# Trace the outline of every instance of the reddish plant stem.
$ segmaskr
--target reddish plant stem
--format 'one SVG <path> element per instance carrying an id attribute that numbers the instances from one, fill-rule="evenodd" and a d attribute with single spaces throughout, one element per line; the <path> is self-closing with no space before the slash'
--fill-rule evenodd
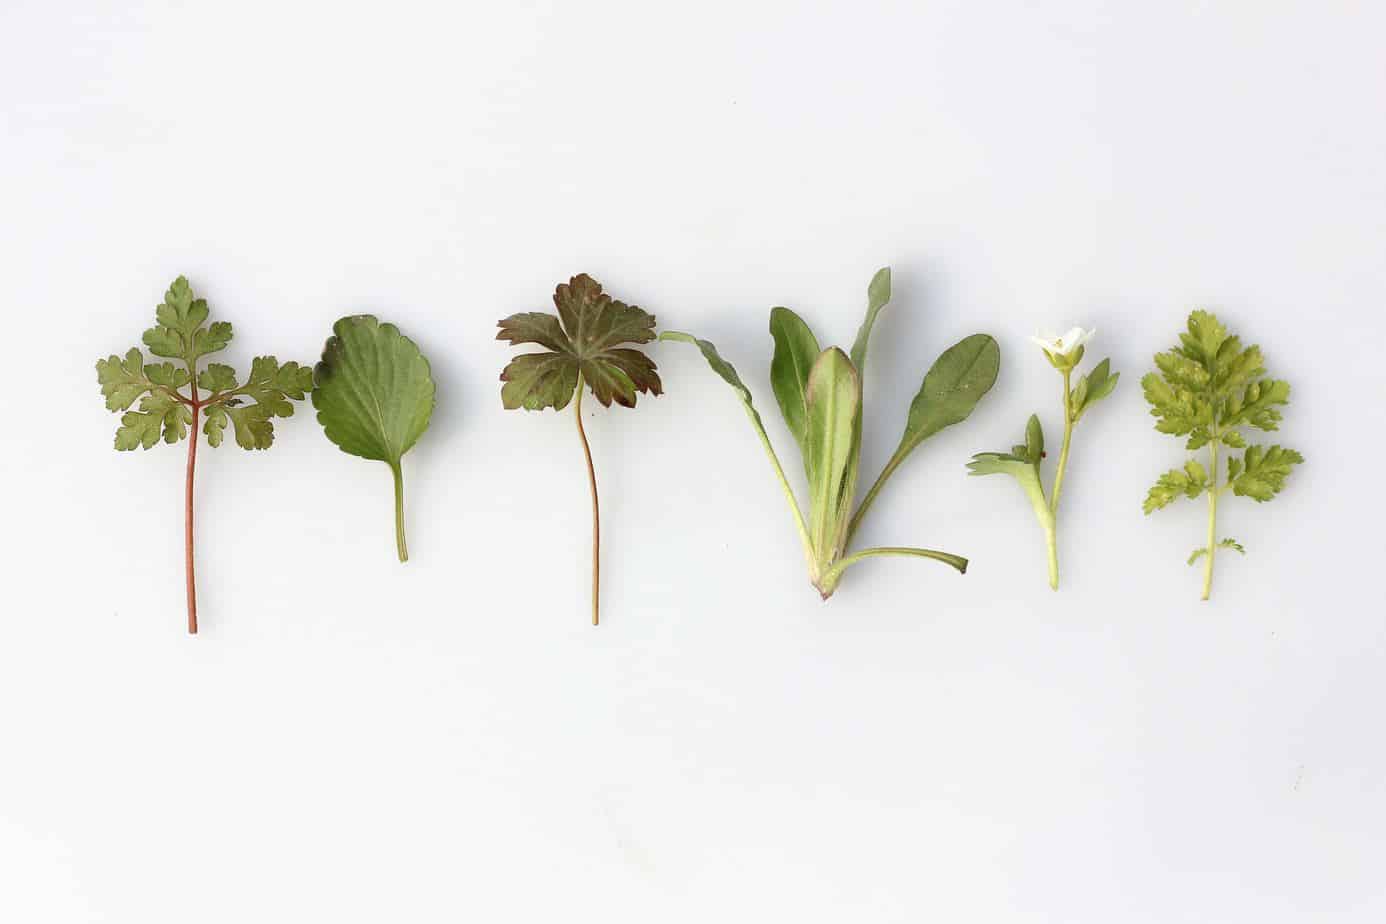
<path id="1" fill-rule="evenodd" d="M 198 400 L 196 380 L 191 383 L 191 429 L 187 459 L 185 493 L 185 551 L 186 587 L 188 618 L 188 633 L 195 635 L 198 631 L 194 563 L 194 478 L 198 437 L 199 412 L 202 405 Z"/>
<path id="2" fill-rule="evenodd" d="M 576 422 L 581 441 L 588 474 L 591 498 L 592 522 L 592 575 L 591 598 L 592 626 L 599 626 L 600 547 L 600 518 L 597 486 L 591 452 L 583 424 L 581 413 L 583 381 L 579 374 L 576 398 L 574 404 Z"/>

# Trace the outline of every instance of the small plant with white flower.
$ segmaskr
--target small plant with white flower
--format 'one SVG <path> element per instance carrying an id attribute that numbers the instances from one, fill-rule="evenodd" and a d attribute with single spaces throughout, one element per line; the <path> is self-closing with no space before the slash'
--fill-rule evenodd
<path id="1" fill-rule="evenodd" d="M 1059 580 L 1057 541 L 1057 512 L 1075 426 L 1091 406 L 1111 394 L 1119 378 L 1119 373 L 1111 373 L 1109 359 L 1104 359 L 1073 385 L 1071 376 L 1084 357 L 1086 345 L 1096 330 L 1074 327 L 1061 336 L 1030 337 L 1044 352 L 1051 365 L 1062 375 L 1064 434 L 1051 489 L 1046 496 L 1040 465 L 1045 457 L 1043 431 L 1038 416 L 1032 414 L 1027 424 L 1024 443 L 1013 446 L 1009 452 L 987 452 L 975 454 L 968 466 L 972 475 L 1005 473 L 1015 478 L 1025 493 L 1045 534 L 1047 547 L 1049 586 L 1057 591 Z"/>

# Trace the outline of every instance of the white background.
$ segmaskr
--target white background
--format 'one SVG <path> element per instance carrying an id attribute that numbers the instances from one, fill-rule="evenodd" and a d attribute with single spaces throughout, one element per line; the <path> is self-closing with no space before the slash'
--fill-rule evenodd
<path id="1" fill-rule="evenodd" d="M 0 311 L 4 319 L 4 610 L 0 633 L 0 920 L 17 922 L 478 921 L 1380 921 L 1386 915 L 1380 468 L 1386 187 L 1386 14 L 1374 3 L 492 3 L 488 4 L 82 3 L 7 0 L 0 15 Z M 571 416 L 502 411 L 496 376 L 513 351 L 491 339 L 498 317 L 546 307 L 554 283 L 588 270 L 613 292 L 717 343 L 750 383 L 792 475 L 800 469 L 768 388 L 768 308 L 793 305 L 827 343 L 851 344 L 872 271 L 895 267 L 895 299 L 878 326 L 867 385 L 864 479 L 892 450 L 922 373 L 944 347 L 977 330 L 1002 342 L 1001 379 L 971 419 L 927 443 L 891 482 L 863 532 L 865 543 L 932 545 L 973 558 L 965 578 L 936 563 L 884 558 L 855 568 L 827 605 L 811 590 L 784 502 L 735 397 L 687 346 L 653 347 L 668 394 L 589 416 L 606 515 L 605 625 L 586 624 L 588 497 Z M 441 396 L 431 429 L 406 462 L 412 562 L 393 560 L 388 470 L 338 452 L 302 410 L 265 453 L 204 449 L 199 474 L 201 636 L 183 634 L 181 447 L 117 455 L 92 362 L 136 344 L 168 282 L 180 272 L 237 328 L 229 359 L 242 368 L 259 351 L 311 362 L 338 315 L 369 311 L 398 322 L 430 355 Z M 1251 551 L 1222 557 L 1211 604 L 1183 559 L 1203 536 L 1202 502 L 1142 517 L 1145 487 L 1184 456 L 1179 442 L 1152 432 L 1137 380 L 1199 304 L 1257 343 L 1295 391 L 1280 438 L 1309 458 L 1274 505 L 1229 501 L 1222 527 Z M 1032 410 L 1058 435 L 1058 378 L 1023 336 L 1072 323 L 1099 327 L 1090 357 L 1111 356 L 1122 386 L 1080 426 L 1062 512 L 1063 592 L 1045 587 L 1042 537 L 1013 482 L 963 477 L 971 452 L 1010 446 Z"/>

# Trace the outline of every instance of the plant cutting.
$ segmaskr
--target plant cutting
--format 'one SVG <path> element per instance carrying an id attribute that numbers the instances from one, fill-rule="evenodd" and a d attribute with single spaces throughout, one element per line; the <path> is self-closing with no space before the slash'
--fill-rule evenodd
<path id="1" fill-rule="evenodd" d="M 1038 416 L 1032 414 L 1027 424 L 1024 443 L 1013 446 L 1009 452 L 987 452 L 975 454 L 968 466 L 971 475 L 1008 474 L 1015 478 L 1028 498 L 1046 538 L 1049 586 L 1056 591 L 1059 585 L 1057 534 L 1058 505 L 1067 467 L 1074 428 L 1089 408 L 1112 393 L 1121 374 L 1110 373 L 1110 359 L 1104 359 L 1073 386 L 1072 374 L 1083 358 L 1086 344 L 1096 331 L 1075 327 L 1062 336 L 1031 337 L 1063 379 L 1062 397 L 1064 432 L 1051 490 L 1046 498 L 1040 463 L 1045 456 L 1043 430 Z"/>
<path id="2" fill-rule="evenodd" d="M 392 324 L 382 324 L 372 315 L 358 315 L 338 319 L 315 368 L 312 401 L 327 438 L 348 454 L 386 463 L 392 472 L 394 487 L 395 535 L 399 562 L 408 561 L 404 514 L 404 486 L 401 460 L 427 429 L 435 403 L 435 388 L 429 363 L 416 345 Z"/>
<path id="3" fill-rule="evenodd" d="M 593 626 L 599 625 L 600 549 L 600 516 L 596 476 L 582 418 L 582 401 L 584 386 L 604 408 L 614 403 L 633 409 L 639 393 L 662 394 L 662 385 L 654 362 L 642 352 L 621 344 L 645 344 L 655 339 L 655 317 L 641 309 L 611 298 L 591 276 L 581 273 L 556 288 L 553 299 L 558 314 L 531 312 L 515 314 L 500 321 L 497 338 L 513 345 L 532 343 L 545 349 L 516 356 L 501 372 L 503 406 L 507 409 L 539 410 L 549 407 L 561 412 L 571 401 L 588 477 L 591 501 L 592 547 L 591 613 Z"/>
<path id="4" fill-rule="evenodd" d="M 833 594 L 847 568 L 875 555 L 915 556 L 940 561 L 965 574 L 968 560 L 955 554 L 915 547 L 871 547 L 851 553 L 847 551 L 868 510 L 899 465 L 925 440 L 946 427 L 965 420 L 993 384 L 999 369 L 999 348 L 991 336 L 975 333 L 946 350 L 931 367 L 912 403 L 900 444 L 854 511 L 862 437 L 863 379 L 868 343 L 875 323 L 891 296 L 890 268 L 878 270 L 868 286 L 866 315 L 849 354 L 834 346 L 822 350 L 808 325 L 789 308 L 775 307 L 770 313 L 770 332 L 774 342 L 770 382 L 787 427 L 799 445 L 808 486 L 808 518 L 804 516 L 746 387 L 731 364 L 722 358 L 713 344 L 683 332 L 665 331 L 660 338 L 695 344 L 713 371 L 734 389 L 760 439 L 791 510 L 808 565 L 810 580 L 825 601 Z"/>
<path id="5" fill-rule="evenodd" d="M 293 415 L 293 400 L 303 400 L 312 386 L 312 370 L 293 361 L 281 365 L 273 355 L 253 358 L 248 379 L 241 384 L 233 367 L 218 363 L 201 364 L 202 358 L 225 349 L 234 336 L 231 323 L 220 321 L 208 324 L 209 310 L 205 299 L 196 298 L 185 277 L 176 278 L 156 309 L 156 325 L 143 333 L 143 342 L 152 354 L 178 362 L 149 363 L 139 348 L 132 348 L 122 357 L 112 355 L 96 363 L 97 377 L 109 411 L 124 411 L 115 439 L 116 450 L 150 449 L 160 441 L 172 445 L 189 437 L 185 478 L 185 561 L 188 632 L 195 635 L 198 629 L 194 563 L 194 488 L 199 420 L 205 415 L 203 431 L 211 448 L 218 448 L 229 423 L 237 444 L 247 450 L 268 448 L 274 440 L 273 418 Z"/>
<path id="6" fill-rule="evenodd" d="M 1239 338 L 1229 333 L 1212 312 L 1194 310 L 1177 346 L 1155 356 L 1156 371 L 1146 375 L 1141 383 L 1159 432 L 1186 437 L 1185 448 L 1192 453 L 1207 448 L 1207 467 L 1195 457 L 1161 475 L 1148 494 L 1142 507 L 1147 515 L 1181 497 L 1207 496 L 1207 541 L 1189 554 L 1188 565 L 1204 560 L 1202 601 L 1210 598 L 1216 553 L 1227 548 L 1245 555 L 1245 547 L 1234 538 L 1217 539 L 1218 499 L 1227 492 L 1265 503 L 1277 497 L 1294 467 L 1304 461 L 1300 452 L 1277 445 L 1248 445 L 1244 430 L 1276 431 L 1282 418 L 1279 408 L 1289 403 L 1290 383 L 1267 377 L 1260 346 L 1243 347 Z M 1220 476 L 1222 450 L 1227 451 L 1225 481 Z"/>

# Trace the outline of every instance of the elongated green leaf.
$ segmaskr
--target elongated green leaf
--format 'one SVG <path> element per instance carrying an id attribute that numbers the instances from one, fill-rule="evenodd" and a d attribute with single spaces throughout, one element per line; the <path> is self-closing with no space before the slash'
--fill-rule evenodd
<path id="1" fill-rule="evenodd" d="M 945 350 L 927 373 L 919 390 L 910 407 L 906 427 L 896 455 L 906 455 L 926 439 L 943 429 L 966 419 L 980 400 L 992 387 L 998 374 L 1000 357 L 999 348 L 993 337 L 983 334 L 973 334 Z"/>
<path id="2" fill-rule="evenodd" d="M 402 479 L 400 462 L 428 427 L 435 402 L 435 388 L 429 364 L 413 341 L 403 335 L 394 324 L 380 324 L 374 316 L 360 315 L 339 319 L 314 371 L 313 404 L 327 437 L 346 453 L 389 464 L 396 484 L 397 541 L 400 561 L 407 560 L 402 518 Z"/>
<path id="3" fill-rule="evenodd" d="M 804 452 L 808 420 L 807 402 L 805 396 L 810 371 L 820 352 L 818 342 L 808 325 L 789 308 L 778 307 L 771 310 L 769 326 L 774 343 L 774 352 L 771 365 L 771 378 L 772 388 L 788 428 Z"/>
<path id="4" fill-rule="evenodd" d="M 887 305 L 891 297 L 891 267 L 883 267 L 876 272 L 868 286 L 868 304 L 865 317 L 860 327 L 850 353 L 850 359 L 857 372 L 858 376 L 864 380 L 867 355 L 870 336 L 880 311 Z"/>
<path id="5" fill-rule="evenodd" d="M 850 512 L 850 496 L 845 504 L 841 502 L 843 488 L 851 467 L 856 420 L 860 407 L 860 389 L 857 374 L 846 354 L 835 347 L 823 351 L 815 362 L 810 374 L 807 393 L 809 419 L 806 437 L 806 467 L 809 473 L 810 509 L 810 536 L 820 560 L 831 552 Z"/>

